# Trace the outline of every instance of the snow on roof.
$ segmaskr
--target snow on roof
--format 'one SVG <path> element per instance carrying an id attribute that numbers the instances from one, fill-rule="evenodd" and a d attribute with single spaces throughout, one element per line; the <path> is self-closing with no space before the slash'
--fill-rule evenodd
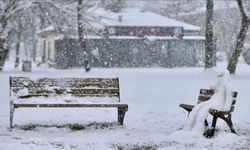
<path id="1" fill-rule="evenodd" d="M 115 13 L 110 11 L 106 11 L 103 9 L 97 9 L 95 13 L 101 17 L 104 24 L 108 26 L 149 26 L 168 27 L 183 27 L 185 31 L 186 30 L 195 30 L 199 31 L 201 28 L 197 26 L 186 23 L 172 19 L 166 17 L 159 14 L 154 13 L 146 11 L 142 11 L 141 9 L 131 8 L 126 8 L 128 9 L 123 9 L 123 11 L 118 13 Z M 120 19 L 123 21 L 119 21 L 119 17 L 120 15 L 121 17 Z"/>

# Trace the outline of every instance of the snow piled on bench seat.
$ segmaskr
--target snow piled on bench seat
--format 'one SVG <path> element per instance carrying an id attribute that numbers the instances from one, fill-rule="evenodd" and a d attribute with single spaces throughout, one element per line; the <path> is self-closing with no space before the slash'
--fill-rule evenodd
<path id="1" fill-rule="evenodd" d="M 75 104 L 94 104 L 92 103 L 99 104 L 110 104 L 119 103 L 119 98 L 117 97 L 76 97 L 68 95 L 62 95 L 58 96 L 54 96 L 46 97 L 38 96 L 40 97 L 22 98 L 14 99 L 14 104 L 70 104 L 68 103 Z"/>

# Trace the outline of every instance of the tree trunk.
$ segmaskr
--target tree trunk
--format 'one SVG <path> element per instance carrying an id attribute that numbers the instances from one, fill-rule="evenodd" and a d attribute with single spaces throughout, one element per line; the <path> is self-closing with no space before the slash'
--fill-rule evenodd
<path id="1" fill-rule="evenodd" d="M 15 63 L 15 68 L 17 68 L 19 66 L 20 62 L 20 46 L 21 36 L 21 32 L 22 32 L 20 28 L 19 31 L 17 33 L 16 50 L 16 54 Z"/>
<path id="2" fill-rule="evenodd" d="M 242 19 L 241 20 L 241 26 L 239 34 L 238 33 L 235 49 L 232 55 L 229 60 L 227 68 L 230 73 L 231 74 L 235 74 L 236 68 L 238 62 L 238 58 L 240 57 L 243 47 L 244 43 L 247 33 L 250 24 L 250 20 L 249 16 L 247 16 L 244 10 L 243 4 L 241 0 L 237 0 L 238 4 L 241 14 Z"/>
<path id="3" fill-rule="evenodd" d="M 42 63 L 45 63 L 46 62 L 45 58 L 46 50 L 46 42 L 44 38 L 43 40 L 43 50 L 42 59 Z"/>
<path id="4" fill-rule="evenodd" d="M 36 62 L 37 49 L 36 51 L 37 47 L 37 41 L 35 40 L 33 40 L 33 44 L 32 42 L 33 46 L 32 54 L 33 62 Z"/>
<path id="5" fill-rule="evenodd" d="M 81 10 L 83 6 L 82 7 L 83 3 L 82 5 L 83 0 L 78 0 L 77 13 L 77 18 L 78 28 L 78 32 L 80 47 L 80 51 L 83 56 L 84 62 L 84 67 L 86 72 L 90 71 L 90 65 L 87 55 L 85 48 L 84 32 L 84 28 L 82 23 L 83 19 L 82 17 Z"/>
<path id="6" fill-rule="evenodd" d="M 242 22 L 240 31 L 237 37 L 237 41 L 236 44 L 235 49 L 231 57 L 230 58 L 227 68 L 229 70 L 230 74 L 235 74 L 236 68 L 238 62 L 238 58 L 240 57 L 243 47 L 246 36 L 248 30 L 249 24 L 250 26 L 250 21 L 244 20 L 242 18 Z"/>
<path id="7" fill-rule="evenodd" d="M 205 45 L 205 69 L 211 68 L 214 67 L 215 61 L 214 63 L 215 54 L 213 50 L 213 27 L 212 23 L 213 17 L 213 0 L 207 0 L 206 5 L 206 23 L 205 38 L 206 36 Z"/>
<path id="8" fill-rule="evenodd" d="M 0 18 L 0 30 L 1 28 L 0 35 L 0 71 L 2 71 L 5 61 L 6 57 L 8 53 L 9 49 L 6 48 L 6 38 L 2 38 L 4 34 L 5 29 L 7 25 L 7 21 L 5 16 L 3 14 Z"/>
<path id="9" fill-rule="evenodd" d="M 6 39 L 2 38 L 0 38 L 0 71 L 2 71 L 5 61 L 8 51 L 9 50 L 5 48 L 5 45 Z"/>

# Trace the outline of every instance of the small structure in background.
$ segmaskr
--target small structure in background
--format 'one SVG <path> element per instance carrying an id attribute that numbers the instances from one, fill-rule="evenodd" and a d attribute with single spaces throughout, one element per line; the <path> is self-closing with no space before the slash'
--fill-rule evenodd
<path id="1" fill-rule="evenodd" d="M 189 24 L 165 17 L 155 13 L 133 8 L 134 9 L 125 9 L 118 13 L 106 11 L 103 9 L 97 9 L 95 12 L 101 19 L 103 26 L 98 33 L 103 33 L 102 36 L 93 34 L 84 37 L 86 41 L 86 51 L 92 67 L 151 67 L 155 66 L 164 67 L 187 66 L 199 66 L 204 64 L 204 37 L 200 36 L 199 37 L 200 27 Z M 61 29 L 59 33 L 53 26 L 43 30 L 38 34 L 44 39 L 44 62 L 54 62 L 56 68 L 62 68 L 83 67 L 85 61 L 81 57 L 77 35 L 77 31 L 66 29 Z M 67 37 L 61 36 L 64 32 Z"/>
<path id="2" fill-rule="evenodd" d="M 31 66 L 31 61 L 23 61 L 22 64 L 22 71 L 27 72 L 31 72 L 32 64 Z"/>

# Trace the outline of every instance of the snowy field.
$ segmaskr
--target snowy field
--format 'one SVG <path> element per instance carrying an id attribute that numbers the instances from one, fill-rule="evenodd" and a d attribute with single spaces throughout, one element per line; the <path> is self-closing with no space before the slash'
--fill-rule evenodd
<path id="1" fill-rule="evenodd" d="M 176 132 L 182 128 L 187 118 L 187 113 L 178 107 L 179 103 L 196 104 L 198 93 L 200 88 L 208 88 L 216 83 L 216 77 L 220 69 L 225 68 L 225 64 L 219 64 L 215 71 L 205 72 L 203 68 L 182 68 L 166 69 L 162 68 L 144 69 L 92 69 L 90 73 L 85 73 L 84 69 L 58 70 L 47 68 L 33 68 L 32 73 L 26 73 L 16 70 L 10 69 L 12 64 L 7 63 L 4 71 L 0 72 L 0 83 L 1 87 L 0 98 L 0 150 L 40 150 L 71 149 L 88 150 L 95 149 L 99 150 L 114 149 L 201 149 L 250 149 L 250 92 L 250 66 L 240 63 L 237 69 L 237 74 L 231 78 L 233 89 L 239 92 L 235 111 L 232 118 L 237 134 L 232 134 L 227 126 L 222 120 L 218 120 L 216 133 L 213 139 L 206 139 L 202 135 L 194 133 Z M 64 108 L 16 109 L 14 119 L 15 128 L 10 132 L 8 128 L 9 124 L 9 76 L 50 77 L 120 77 L 120 83 L 121 101 L 129 105 L 129 109 L 125 117 L 125 126 L 118 126 L 116 120 L 117 114 L 117 109 L 88 109 Z M 81 124 L 81 130 L 73 130 L 77 124 Z"/>

